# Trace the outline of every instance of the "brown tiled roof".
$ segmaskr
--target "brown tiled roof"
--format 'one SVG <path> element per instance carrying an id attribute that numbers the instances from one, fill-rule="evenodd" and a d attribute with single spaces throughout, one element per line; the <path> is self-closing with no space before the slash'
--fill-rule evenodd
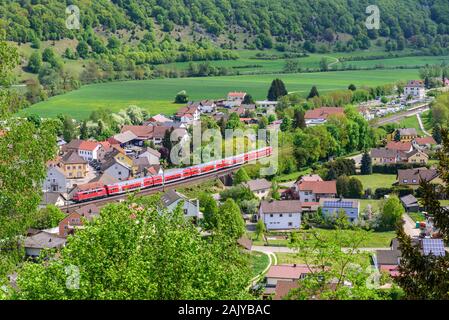
<path id="1" fill-rule="evenodd" d="M 153 134 L 154 127 L 152 126 L 142 126 L 130 125 L 126 125 L 122 127 L 121 132 L 122 133 L 127 132 L 125 131 L 130 131 L 136 135 L 139 138 L 147 139 L 152 138 Z"/>
<path id="2" fill-rule="evenodd" d="M 403 142 L 389 141 L 387 144 L 386 148 L 391 150 L 408 151 L 412 149 L 412 143 L 410 142 Z"/>
<path id="3" fill-rule="evenodd" d="M 402 136 L 417 136 L 417 132 L 415 128 L 401 128 L 403 129 L 398 129 L 399 135 Z"/>
<path id="4" fill-rule="evenodd" d="M 74 149 L 78 150 L 80 146 L 83 141 L 78 139 L 73 139 L 75 140 L 72 140 L 68 143 L 62 146 L 62 150 L 65 150 Z"/>
<path id="5" fill-rule="evenodd" d="M 300 201 L 296 200 L 285 200 L 281 201 L 262 201 L 261 203 L 261 207 L 262 211 L 264 214 L 271 213 L 298 213 L 302 211 L 302 204 Z"/>
<path id="6" fill-rule="evenodd" d="M 336 181 L 303 181 L 298 184 L 299 190 L 302 191 L 311 191 L 316 194 L 337 194 Z"/>
<path id="7" fill-rule="evenodd" d="M 398 250 L 376 250 L 376 254 L 377 262 L 378 265 L 398 265 L 399 261 L 397 260 L 401 257 L 401 252 Z"/>
<path id="8" fill-rule="evenodd" d="M 344 114 L 344 108 L 338 107 L 320 107 L 322 108 L 318 108 L 311 110 L 306 111 L 304 118 L 307 119 L 326 119 L 331 115 L 342 114 L 340 115 Z"/>
<path id="9" fill-rule="evenodd" d="M 246 95 L 246 93 L 244 92 L 229 92 L 228 95 L 230 97 L 235 97 L 243 99 Z"/>
<path id="10" fill-rule="evenodd" d="M 72 151 L 67 153 L 62 157 L 61 161 L 65 164 L 87 164 L 87 161 L 80 157 L 76 151 Z"/>
<path id="11" fill-rule="evenodd" d="M 288 295 L 291 290 L 294 289 L 298 288 L 298 283 L 299 282 L 295 281 L 278 280 L 276 284 L 275 293 L 273 300 L 281 300 Z"/>
<path id="12" fill-rule="evenodd" d="M 399 184 L 419 185 L 421 181 L 425 181 L 429 182 L 439 176 L 437 170 L 433 169 L 421 168 L 417 168 L 415 169 L 410 169 L 398 170 L 398 174 L 397 175 Z M 404 180 L 408 180 L 405 183 Z"/>
<path id="13" fill-rule="evenodd" d="M 246 186 L 252 191 L 256 191 L 263 190 L 271 188 L 271 183 L 269 182 L 265 179 L 257 179 L 255 180 L 251 180 L 245 183 Z"/>
<path id="14" fill-rule="evenodd" d="M 370 153 L 370 156 L 374 158 L 396 158 L 399 154 L 397 150 L 388 149 L 384 148 L 374 148 L 376 149 L 372 149 Z"/>

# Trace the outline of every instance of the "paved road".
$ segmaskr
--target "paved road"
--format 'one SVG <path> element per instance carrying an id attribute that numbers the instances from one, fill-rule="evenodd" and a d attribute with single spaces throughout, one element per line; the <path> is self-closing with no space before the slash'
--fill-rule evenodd
<path id="1" fill-rule="evenodd" d="M 425 135 L 430 136 L 432 135 L 426 131 L 423 124 L 420 114 L 416 114 L 416 115 L 420 128 Z"/>
<path id="2" fill-rule="evenodd" d="M 253 246 L 251 250 L 256 251 L 268 253 L 294 253 L 297 252 L 293 249 L 288 247 L 272 246 Z M 359 248 L 360 251 L 365 252 L 373 252 L 377 250 L 388 250 L 391 248 L 387 247 L 389 248 Z M 343 250 L 349 250 L 344 248 L 343 248 Z"/>

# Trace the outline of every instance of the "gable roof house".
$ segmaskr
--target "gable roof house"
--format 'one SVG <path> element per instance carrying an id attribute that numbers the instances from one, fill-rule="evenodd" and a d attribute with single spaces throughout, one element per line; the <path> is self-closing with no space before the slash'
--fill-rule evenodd
<path id="1" fill-rule="evenodd" d="M 172 120 L 169 118 L 161 114 L 157 114 L 157 115 L 150 117 L 144 124 L 145 126 L 145 123 L 154 123 L 158 124 L 167 122 L 171 122 Z"/>
<path id="2" fill-rule="evenodd" d="M 110 159 L 103 163 L 101 167 L 101 171 L 106 174 L 120 181 L 128 180 L 131 176 L 133 171 L 132 168 L 132 164 L 131 166 L 125 162 L 121 161 L 116 158 L 110 158 Z"/>
<path id="3" fill-rule="evenodd" d="M 89 221 L 94 220 L 92 219 L 100 215 L 100 209 L 94 204 L 89 204 L 84 206 L 83 206 L 80 208 L 75 210 L 75 212 L 86 218 Z"/>
<path id="4" fill-rule="evenodd" d="M 414 147 L 417 148 L 425 149 L 429 149 L 433 146 L 437 145 L 437 143 L 433 137 L 429 136 L 425 137 L 419 137 L 415 138 L 412 142 Z"/>
<path id="5" fill-rule="evenodd" d="M 370 154 L 372 161 L 373 164 L 387 164 L 396 163 L 401 161 L 401 152 L 397 150 L 390 149 L 384 148 L 373 148 L 375 149 L 371 149 Z"/>
<path id="6" fill-rule="evenodd" d="M 48 167 L 47 168 L 47 175 L 44 181 L 42 189 L 45 192 L 66 192 L 69 185 L 68 181 L 62 168 L 58 166 L 50 166 Z"/>
<path id="7" fill-rule="evenodd" d="M 149 147 L 146 147 L 141 150 L 138 156 L 138 158 L 147 158 L 150 165 L 156 165 L 160 164 L 160 160 L 161 154 L 156 150 Z"/>
<path id="8" fill-rule="evenodd" d="M 389 141 L 386 146 L 387 149 L 392 150 L 407 152 L 409 152 L 413 150 L 413 147 L 411 142 L 409 141 L 402 141 L 398 142 L 394 141 Z"/>
<path id="9" fill-rule="evenodd" d="M 415 197 L 411 194 L 399 198 L 402 204 L 407 212 L 418 212 L 420 208 L 419 202 L 418 201 L 416 197 Z"/>
<path id="10" fill-rule="evenodd" d="M 215 101 L 211 100 L 200 100 L 202 101 L 194 102 L 189 102 L 188 105 L 190 107 L 197 107 L 201 114 L 202 113 L 210 113 L 215 112 L 217 105 L 216 107 Z"/>
<path id="11" fill-rule="evenodd" d="M 176 209 L 180 202 L 183 202 L 182 209 L 183 214 L 187 218 L 192 218 L 195 220 L 200 218 L 199 203 L 198 199 L 190 200 L 185 196 L 179 193 L 174 190 L 169 190 L 162 195 L 161 199 L 162 203 L 166 209 L 170 212 L 172 212 Z"/>
<path id="12" fill-rule="evenodd" d="M 296 285 L 298 281 L 305 278 L 305 277 L 314 270 L 310 270 L 309 266 L 301 264 L 280 264 L 280 265 L 272 265 L 265 276 L 266 282 L 266 289 L 265 294 L 275 293 L 274 292 L 273 288 L 277 287 L 277 285 L 280 281 L 285 282 L 289 282 Z"/>
<path id="13" fill-rule="evenodd" d="M 260 199 L 264 198 L 268 195 L 270 191 L 272 186 L 270 182 L 269 182 L 265 179 L 257 179 L 255 180 L 251 180 L 243 184 L 245 186 L 252 192 Z"/>
<path id="14" fill-rule="evenodd" d="M 329 198 L 320 198 L 320 205 L 322 209 L 323 215 L 332 216 L 336 216 L 339 212 L 343 211 L 346 215 L 350 222 L 354 222 L 358 220 L 360 208 L 360 201 L 351 199 Z"/>
<path id="15" fill-rule="evenodd" d="M 26 255 L 30 257 L 35 258 L 39 256 L 41 251 L 45 249 L 52 249 L 56 248 L 59 249 L 63 247 L 66 243 L 66 239 L 54 234 L 47 232 L 43 231 L 36 234 L 26 237 L 23 245 L 25 249 Z"/>
<path id="16" fill-rule="evenodd" d="M 421 80 L 410 80 L 404 88 L 404 94 L 406 97 L 410 96 L 420 98 L 424 98 L 425 96 L 425 86 L 423 81 Z"/>
<path id="17" fill-rule="evenodd" d="M 69 235 L 73 234 L 76 228 L 83 226 L 83 222 L 81 214 L 77 213 L 78 212 L 73 212 L 68 215 L 62 220 L 60 221 L 58 226 L 59 230 L 59 236 L 65 238 Z"/>
<path id="18" fill-rule="evenodd" d="M 191 124 L 195 121 L 198 121 L 200 118 L 201 111 L 200 113 L 199 107 L 195 106 L 186 106 L 180 109 L 179 109 L 175 116 L 175 119 L 183 123 L 190 124 Z"/>
<path id="19" fill-rule="evenodd" d="M 245 97 L 248 94 L 245 92 L 229 92 L 227 96 L 227 100 L 230 101 L 243 101 Z"/>
<path id="20" fill-rule="evenodd" d="M 397 132 L 400 138 L 400 141 L 411 141 L 418 137 L 417 130 L 414 128 L 400 128 L 402 129 L 398 129 Z"/>
<path id="21" fill-rule="evenodd" d="M 61 157 L 61 162 L 60 160 L 61 165 L 66 177 L 70 179 L 81 178 L 85 178 L 88 172 L 88 162 L 84 159 L 75 151 L 70 151 Z"/>
<path id="22" fill-rule="evenodd" d="M 336 181 L 324 181 L 316 180 L 308 181 L 308 179 L 314 179 L 314 177 L 311 177 L 304 180 L 300 180 L 295 186 L 295 196 L 302 202 L 319 202 L 320 198 L 335 198 L 337 195 Z"/>
<path id="23" fill-rule="evenodd" d="M 405 185 L 410 187 L 414 189 L 417 189 L 422 181 L 425 181 L 436 184 L 444 184 L 440 177 L 436 169 L 418 168 L 413 169 L 399 169 L 397 175 L 397 185 Z"/>
<path id="24" fill-rule="evenodd" d="M 120 145 L 120 147 L 124 148 L 131 145 L 135 144 L 136 140 L 138 140 L 138 136 L 131 131 L 122 131 L 121 133 L 117 134 L 107 140 L 111 144 L 116 144 Z"/>
<path id="25" fill-rule="evenodd" d="M 262 219 L 265 225 L 267 230 L 280 230 L 299 229 L 301 224 L 302 205 L 300 201 L 295 200 L 273 201 L 265 201 L 265 200 L 261 202 L 259 210 L 259 219 Z"/>
<path id="26" fill-rule="evenodd" d="M 320 107 L 322 108 L 318 108 L 311 110 L 307 110 L 304 117 L 305 118 L 305 122 L 307 126 L 312 126 L 322 124 L 326 122 L 329 116 L 334 115 L 344 115 L 344 108 L 340 107 Z"/>

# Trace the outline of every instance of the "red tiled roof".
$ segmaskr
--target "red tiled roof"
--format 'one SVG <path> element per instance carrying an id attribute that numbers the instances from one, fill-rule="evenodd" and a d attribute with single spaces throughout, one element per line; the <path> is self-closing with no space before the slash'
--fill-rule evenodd
<path id="1" fill-rule="evenodd" d="M 316 194 L 336 194 L 337 192 L 336 185 L 336 181 L 303 181 L 298 184 L 299 190 L 302 191 L 311 191 Z"/>
<path id="2" fill-rule="evenodd" d="M 80 146 L 79 144 L 79 149 L 84 150 L 93 151 L 98 147 L 99 143 L 94 141 L 81 141 Z"/>
<path id="3" fill-rule="evenodd" d="M 421 80 L 411 80 L 411 82 L 410 80 L 406 86 L 407 87 L 424 87 L 424 82 Z"/>
<path id="4" fill-rule="evenodd" d="M 437 144 L 433 137 L 425 137 L 421 138 L 417 137 L 419 138 L 415 138 L 416 143 L 419 145 L 424 145 L 429 144 L 433 145 Z"/>
<path id="5" fill-rule="evenodd" d="M 344 108 L 338 107 L 320 107 L 322 108 L 318 108 L 311 110 L 306 111 L 304 118 L 307 119 L 326 119 L 331 115 L 343 115 L 344 113 Z"/>
<path id="6" fill-rule="evenodd" d="M 412 143 L 410 142 L 403 142 L 389 141 L 387 144 L 386 148 L 392 150 L 404 151 L 408 151 L 412 149 Z"/>
<path id="7" fill-rule="evenodd" d="M 228 95 L 228 97 L 236 97 L 241 98 L 243 99 L 246 95 L 246 93 L 244 92 L 229 92 Z"/>
<path id="8" fill-rule="evenodd" d="M 295 265 L 288 264 L 284 264 L 282 265 L 275 265 L 271 266 L 266 276 L 268 278 L 294 279 L 300 279 L 301 275 L 310 273 L 312 271 L 310 271 L 308 266 L 299 264 Z"/>
<path id="9" fill-rule="evenodd" d="M 385 271 L 389 273 L 391 275 L 389 276 L 395 277 L 399 275 L 400 274 L 398 270 L 398 265 L 381 265 L 380 267 L 380 271 Z"/>

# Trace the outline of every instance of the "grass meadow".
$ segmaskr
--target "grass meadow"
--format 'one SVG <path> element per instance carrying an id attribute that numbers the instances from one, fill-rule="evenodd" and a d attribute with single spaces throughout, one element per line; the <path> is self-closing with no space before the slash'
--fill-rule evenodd
<path id="1" fill-rule="evenodd" d="M 21 115 L 37 114 L 43 117 L 54 117 L 61 113 L 69 115 L 77 119 L 83 119 L 88 117 L 92 111 L 101 108 L 107 108 L 113 111 L 118 111 L 133 104 L 146 109 L 152 114 L 162 113 L 171 114 L 181 106 L 173 103 L 176 93 L 182 90 L 186 90 L 191 100 L 225 97 L 229 91 L 239 90 L 248 92 L 256 99 L 265 99 L 271 81 L 275 78 L 282 78 L 289 92 L 297 92 L 304 96 L 308 94 L 312 86 L 316 85 L 321 93 L 346 88 L 353 82 L 356 86 L 373 86 L 390 83 L 401 80 L 415 79 L 418 75 L 418 71 L 414 69 L 403 70 L 381 70 L 326 72 L 285 74 L 249 75 L 196 78 L 181 78 L 115 82 L 87 85 L 78 90 L 54 97 L 48 100 L 34 105 L 22 111 Z"/>

